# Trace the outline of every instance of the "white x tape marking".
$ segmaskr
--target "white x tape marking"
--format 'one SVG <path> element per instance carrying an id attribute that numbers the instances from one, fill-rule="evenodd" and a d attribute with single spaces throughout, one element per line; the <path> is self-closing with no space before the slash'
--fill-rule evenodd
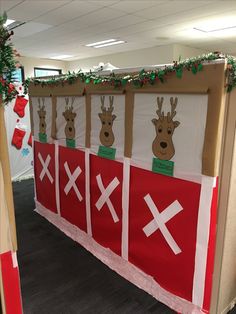
<path id="1" fill-rule="evenodd" d="M 169 231 L 166 226 L 165 223 L 167 222 L 177 214 L 181 211 L 183 210 L 183 208 L 179 202 L 177 200 L 174 202 L 169 206 L 160 214 L 157 208 L 150 195 L 151 194 L 147 194 L 144 198 L 144 199 L 150 210 L 154 218 L 153 220 L 146 225 L 143 229 L 143 230 L 147 237 L 148 237 L 159 228 L 162 234 L 170 247 L 175 254 L 178 254 L 182 252 Z"/>
<path id="2" fill-rule="evenodd" d="M 66 170 L 67 175 L 69 179 L 69 180 L 64 189 L 65 194 L 67 195 L 73 186 L 73 188 L 79 200 L 80 201 L 84 200 L 75 182 L 81 173 L 82 171 L 80 167 L 78 166 L 72 174 L 70 170 L 67 162 L 65 162 L 64 165 L 65 170 Z"/>
<path id="3" fill-rule="evenodd" d="M 53 179 L 48 169 L 49 164 L 51 159 L 50 155 L 47 155 L 45 162 L 44 161 L 40 153 L 38 153 L 38 157 L 40 161 L 43 168 L 40 174 L 40 180 L 42 181 L 46 173 L 48 178 L 51 183 L 52 184 L 54 180 Z"/>
<path id="4" fill-rule="evenodd" d="M 96 176 L 96 181 L 97 179 L 98 186 L 101 192 L 101 195 L 95 205 L 99 211 L 100 210 L 106 202 L 112 216 L 113 220 L 115 223 L 119 221 L 119 217 L 118 217 L 114 208 L 111 202 L 109 197 L 119 184 L 120 183 L 117 177 L 114 178 L 109 184 L 105 190 L 101 177 L 100 173 L 99 175 Z"/>

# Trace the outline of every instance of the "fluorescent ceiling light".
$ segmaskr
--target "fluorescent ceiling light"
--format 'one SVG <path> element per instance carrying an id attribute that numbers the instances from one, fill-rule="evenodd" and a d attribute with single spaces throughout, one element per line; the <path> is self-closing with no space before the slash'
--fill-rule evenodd
<path id="1" fill-rule="evenodd" d="M 120 44 L 125 43 L 125 41 L 119 40 L 121 41 L 117 41 L 105 44 L 99 45 L 94 46 L 94 48 L 100 48 L 108 46 Z"/>
<path id="2" fill-rule="evenodd" d="M 194 28 L 195 30 L 207 33 L 210 33 L 222 31 L 231 31 L 231 30 L 236 28 L 236 25 L 234 26 L 222 28 L 219 28 L 207 30 L 206 29 Z"/>
<path id="3" fill-rule="evenodd" d="M 194 27 L 194 29 L 202 32 L 211 33 L 221 31 L 226 31 L 236 28 L 236 16 L 227 16 L 227 17 L 215 19 L 206 20 L 200 23 Z"/>
<path id="4" fill-rule="evenodd" d="M 15 22 L 15 20 L 10 19 L 6 19 L 8 20 L 4 23 L 4 27 L 6 27 Z"/>
<path id="5" fill-rule="evenodd" d="M 73 57 L 72 55 L 60 55 L 58 56 L 50 57 L 50 59 L 65 59 Z"/>
<path id="6" fill-rule="evenodd" d="M 102 41 L 89 44 L 85 45 L 85 46 L 89 47 L 93 47 L 99 45 L 108 43 L 113 42 L 117 41 L 115 40 L 117 39 L 110 39 Z"/>

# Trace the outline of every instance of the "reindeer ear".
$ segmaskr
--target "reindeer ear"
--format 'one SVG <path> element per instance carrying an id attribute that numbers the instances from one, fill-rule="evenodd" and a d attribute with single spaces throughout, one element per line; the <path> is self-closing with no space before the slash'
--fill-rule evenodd
<path id="1" fill-rule="evenodd" d="M 98 115 L 101 121 L 102 121 L 102 113 L 98 113 Z"/>
<path id="2" fill-rule="evenodd" d="M 75 118 L 77 114 L 74 112 L 73 114 L 73 118 Z"/>
<path id="3" fill-rule="evenodd" d="M 116 115 L 112 115 L 112 120 L 113 122 L 116 118 Z"/>
<path id="4" fill-rule="evenodd" d="M 151 120 L 154 125 L 156 126 L 158 120 L 155 118 Z"/>
<path id="5" fill-rule="evenodd" d="M 175 128 L 179 126 L 180 124 L 180 122 L 178 121 L 174 121 L 174 126 Z"/>

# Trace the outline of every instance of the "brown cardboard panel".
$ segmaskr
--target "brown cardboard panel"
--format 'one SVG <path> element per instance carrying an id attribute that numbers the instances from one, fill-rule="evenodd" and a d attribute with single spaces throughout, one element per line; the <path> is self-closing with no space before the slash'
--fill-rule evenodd
<path id="1" fill-rule="evenodd" d="M 52 90 L 53 88 L 49 86 L 45 86 L 43 87 L 40 85 L 35 85 L 32 83 L 30 83 L 29 86 L 29 95 L 32 97 L 44 97 L 51 96 L 52 92 Z"/>
<path id="2" fill-rule="evenodd" d="M 52 139 L 56 140 L 57 138 L 57 129 L 56 125 L 57 111 L 57 100 L 56 96 L 52 96 L 52 115 L 51 119 L 52 117 L 51 124 L 51 135 Z"/>
<path id="3" fill-rule="evenodd" d="M 134 93 L 129 91 L 129 92 L 126 93 L 125 102 L 125 144 L 124 153 L 125 157 L 127 157 L 131 158 L 132 157 L 132 153 L 133 135 L 133 121 L 134 101 Z"/>
<path id="4" fill-rule="evenodd" d="M 0 160 L 2 164 L 3 175 L 4 181 L 5 195 L 6 201 L 6 205 L 8 209 L 8 215 L 10 223 L 11 237 L 13 246 L 13 250 L 16 251 L 17 249 L 17 240 L 16 233 L 15 216 L 13 198 L 12 184 L 11 179 L 10 166 L 8 150 L 7 136 L 6 132 L 4 114 L 4 108 L 0 101 L 0 144 L 1 142 L 0 149 Z"/>
<path id="5" fill-rule="evenodd" d="M 32 83 L 29 84 L 29 94 L 32 96 L 37 96 L 44 97 L 53 95 L 54 96 L 79 96 L 83 95 L 84 91 L 84 83 L 79 80 L 78 79 L 76 83 L 70 84 L 66 82 L 62 85 L 63 84 L 56 85 L 58 86 L 51 85 L 43 86 L 39 85 L 35 85 Z"/>
<path id="6" fill-rule="evenodd" d="M 34 126 L 33 113 L 33 109 L 32 100 L 30 96 L 29 98 L 29 103 L 30 113 L 30 117 L 31 131 L 33 137 L 34 135 Z"/>
<path id="7" fill-rule="evenodd" d="M 91 83 L 89 84 L 85 84 L 85 90 L 87 94 L 120 94 L 124 93 L 125 89 L 125 88 L 121 86 L 122 87 L 116 88 L 109 85 L 95 84 Z"/>
<path id="8" fill-rule="evenodd" d="M 10 228 L 9 215 L 7 205 L 6 203 L 5 190 L 4 182 L 1 159 L 0 162 L 0 254 L 7 252 L 11 250 L 12 250 L 11 232 Z"/>
<path id="9" fill-rule="evenodd" d="M 234 90 L 227 96 L 226 105 L 226 112 L 224 122 L 224 127 L 223 142 L 221 150 L 219 185 L 218 218 L 216 241 L 216 247 L 213 279 L 213 285 L 211 307 L 211 313 L 227 313 L 226 309 L 234 298 L 236 298 L 236 269 L 235 265 L 236 255 L 236 200 L 235 196 L 236 182 L 236 118 L 236 90 Z"/>
<path id="10" fill-rule="evenodd" d="M 88 94 L 86 96 L 86 129 L 85 142 L 85 146 L 88 148 L 90 148 L 91 144 L 90 142 L 91 134 L 91 96 L 92 95 Z"/>

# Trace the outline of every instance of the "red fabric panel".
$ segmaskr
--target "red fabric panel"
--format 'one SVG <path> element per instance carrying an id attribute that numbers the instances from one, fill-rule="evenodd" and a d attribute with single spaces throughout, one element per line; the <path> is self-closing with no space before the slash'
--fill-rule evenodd
<path id="1" fill-rule="evenodd" d="M 19 314 L 23 313 L 22 310 L 21 289 L 20 291 L 20 280 L 18 267 L 14 268 L 13 267 L 12 259 L 12 255 L 11 251 L 0 255 L 1 264 L 2 278 L 3 282 L 4 294 L 6 309 L 6 314 Z"/>
<path id="2" fill-rule="evenodd" d="M 59 171 L 60 175 L 59 179 L 60 195 L 60 200 L 61 216 L 63 217 L 71 223 L 77 226 L 82 230 L 86 231 L 86 218 L 85 195 L 85 153 L 81 151 L 64 147 L 59 146 Z M 76 180 L 75 183 L 83 199 L 80 201 L 77 196 L 73 187 L 70 190 L 67 195 L 64 190 L 69 180 L 68 176 L 65 169 L 64 165 L 67 161 L 71 174 L 73 175 L 73 173 L 78 166 L 80 167 L 82 171 Z"/>
<path id="3" fill-rule="evenodd" d="M 129 230 L 129 261 L 151 276 L 165 289 L 178 296 L 191 301 L 192 297 L 192 292 L 194 269 L 198 212 L 201 185 L 199 184 L 162 175 L 134 167 L 131 167 L 131 182 Z M 149 193 L 160 213 L 176 200 L 181 204 L 184 209 L 167 222 L 166 226 L 174 239 L 182 251 L 181 253 L 175 255 L 159 229 L 147 238 L 142 229 L 154 218 L 143 197 Z"/>
<path id="4" fill-rule="evenodd" d="M 102 158 L 97 156 L 91 155 L 90 164 L 91 182 L 90 180 L 91 188 L 91 214 L 92 230 L 93 238 L 99 243 L 105 247 L 109 248 L 114 252 L 119 255 L 121 255 L 121 242 L 122 220 L 122 191 L 123 169 L 123 164 L 115 161 Z M 96 176 L 100 174 L 103 182 L 104 188 L 106 188 L 113 179 L 117 177 L 120 183 L 112 193 L 110 196 L 110 199 L 119 218 L 119 221 L 115 223 L 112 218 L 110 211 L 106 203 L 103 206 L 100 211 L 99 211 L 95 205 L 99 198 L 101 194 L 100 190 L 97 183 Z"/>
<path id="5" fill-rule="evenodd" d="M 57 212 L 56 206 L 55 185 L 55 148 L 54 144 L 50 144 L 42 143 L 34 141 L 34 158 L 35 178 L 36 188 L 37 200 L 45 207 L 53 212 Z M 53 179 L 53 183 L 51 183 L 46 173 L 42 181 L 41 182 L 40 175 L 43 168 L 41 163 L 38 157 L 38 153 L 40 153 L 45 163 L 48 154 L 51 158 L 48 168 L 51 175 Z"/>
<path id="6" fill-rule="evenodd" d="M 210 226 L 209 241 L 208 250 L 206 271 L 205 290 L 203 308 L 208 314 L 210 310 L 211 295 L 212 289 L 213 271 L 214 265 L 214 261 L 216 238 L 217 213 L 218 191 L 218 181 L 217 179 L 217 184 L 213 191 L 211 210 L 211 219 Z"/>

